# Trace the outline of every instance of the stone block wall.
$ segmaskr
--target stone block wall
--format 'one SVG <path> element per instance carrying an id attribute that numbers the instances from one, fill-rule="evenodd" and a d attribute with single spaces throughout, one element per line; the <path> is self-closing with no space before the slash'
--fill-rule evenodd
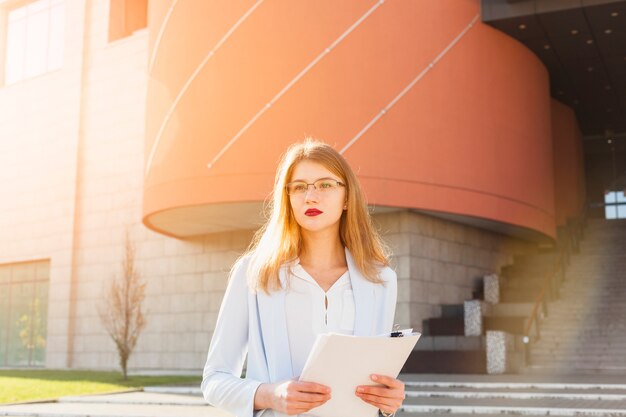
<path id="1" fill-rule="evenodd" d="M 394 255 L 394 268 L 398 275 L 398 302 L 395 322 L 404 327 L 412 327 L 417 331 L 422 331 L 422 319 L 441 316 L 441 304 L 460 304 L 472 298 L 472 292 L 484 275 L 499 271 L 502 266 L 510 264 L 514 254 L 523 253 L 530 249 L 527 242 L 486 230 L 408 210 L 374 215 L 375 221 L 392 248 Z"/>

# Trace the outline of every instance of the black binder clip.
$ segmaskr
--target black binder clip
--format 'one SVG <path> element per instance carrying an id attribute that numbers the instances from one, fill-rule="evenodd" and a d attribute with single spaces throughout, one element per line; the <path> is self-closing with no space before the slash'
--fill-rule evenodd
<path id="1" fill-rule="evenodd" d="M 390 337 L 402 337 L 404 336 L 402 332 L 399 328 L 400 327 L 399 324 L 395 324 L 393 327 L 393 331 L 390 333 Z"/>

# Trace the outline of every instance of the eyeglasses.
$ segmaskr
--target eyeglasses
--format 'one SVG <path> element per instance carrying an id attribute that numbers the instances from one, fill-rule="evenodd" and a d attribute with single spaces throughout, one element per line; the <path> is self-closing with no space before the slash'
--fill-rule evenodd
<path id="1" fill-rule="evenodd" d="M 345 184 L 339 181 L 332 179 L 320 179 L 311 184 L 301 181 L 292 182 L 288 183 L 285 187 L 288 195 L 292 196 L 295 195 L 302 195 L 306 193 L 310 185 L 313 185 L 315 190 L 324 193 L 332 192 L 341 186 L 345 186 Z"/>

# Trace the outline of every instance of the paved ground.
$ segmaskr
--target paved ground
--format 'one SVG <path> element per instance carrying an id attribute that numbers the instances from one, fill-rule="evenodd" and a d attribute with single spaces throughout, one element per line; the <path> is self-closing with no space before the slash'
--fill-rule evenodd
<path id="1" fill-rule="evenodd" d="M 58 417 L 62 416 L 73 417 L 171 417 L 231 417 L 233 415 L 212 407 L 205 403 L 203 398 L 195 395 L 161 394 L 146 392 L 133 392 L 128 393 L 72 397 L 62 397 L 56 402 L 23 404 L 4 406 L 0 406 L 0 416 L 19 416 Z"/>

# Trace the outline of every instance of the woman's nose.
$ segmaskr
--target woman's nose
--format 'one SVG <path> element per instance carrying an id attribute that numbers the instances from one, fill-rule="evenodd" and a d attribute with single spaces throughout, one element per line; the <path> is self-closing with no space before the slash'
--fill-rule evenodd
<path id="1" fill-rule="evenodd" d="M 305 201 L 317 201 L 317 191 L 314 186 L 315 185 L 310 184 L 307 188 L 306 192 L 305 193 Z"/>

